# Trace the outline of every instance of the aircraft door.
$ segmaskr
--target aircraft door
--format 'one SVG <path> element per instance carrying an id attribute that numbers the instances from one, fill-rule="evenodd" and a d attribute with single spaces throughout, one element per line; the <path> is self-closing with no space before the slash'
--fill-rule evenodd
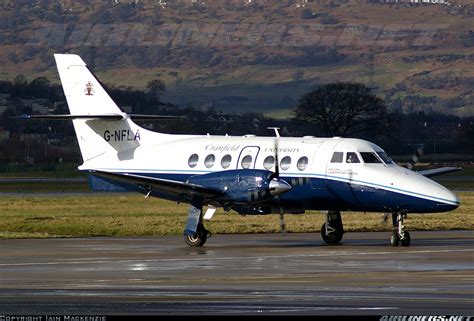
<path id="1" fill-rule="evenodd" d="M 316 148 L 312 159 L 313 159 L 312 163 L 311 172 L 317 175 L 317 177 L 311 180 L 311 185 L 314 190 L 317 190 L 322 193 L 327 190 L 325 175 L 326 177 L 326 170 L 328 161 L 333 148 L 334 144 L 332 141 L 325 141 L 317 144 L 319 145 Z"/>
<path id="2" fill-rule="evenodd" d="M 245 146 L 241 151 L 239 155 L 239 159 L 238 159 L 236 168 L 239 169 L 254 169 L 258 154 L 260 150 L 260 147 L 256 146 Z"/>
<path id="3" fill-rule="evenodd" d="M 345 148 L 338 147 L 339 143 L 335 143 L 328 152 L 328 157 L 326 160 L 326 183 L 328 190 L 334 197 L 338 199 L 341 208 L 351 209 L 355 210 L 360 208 L 360 204 L 353 191 L 353 186 L 357 181 L 359 177 L 358 176 L 362 163 L 348 160 L 356 150 L 347 150 L 347 147 Z"/>
<path id="4" fill-rule="evenodd" d="M 325 140 L 321 142 L 318 142 L 314 149 L 311 166 L 311 193 L 313 198 L 313 202 L 318 204 L 318 206 L 336 210 L 338 209 L 339 203 L 334 201 L 335 195 L 328 187 L 328 181 L 326 176 L 327 166 L 333 151 L 334 146 L 336 142 L 332 140 Z"/>

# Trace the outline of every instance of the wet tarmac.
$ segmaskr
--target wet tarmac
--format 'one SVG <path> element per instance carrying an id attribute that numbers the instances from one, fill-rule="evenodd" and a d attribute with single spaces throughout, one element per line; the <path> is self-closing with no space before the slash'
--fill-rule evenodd
<path id="1" fill-rule="evenodd" d="M 107 238 L 20 240 L 0 240 L 0 314 L 134 314 L 174 315 L 237 314 L 386 315 L 474 315 L 474 231 L 442 231 L 436 232 L 412 232 L 412 247 L 389 247 L 389 233 L 346 233 L 342 245 L 334 246 L 325 245 L 317 234 L 214 235 L 203 248 L 188 248 L 180 236 L 142 238 Z"/>

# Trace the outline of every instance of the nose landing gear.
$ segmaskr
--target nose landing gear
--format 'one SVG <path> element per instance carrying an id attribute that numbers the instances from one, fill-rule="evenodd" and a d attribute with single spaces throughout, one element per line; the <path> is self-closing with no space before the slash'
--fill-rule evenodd
<path id="1" fill-rule="evenodd" d="M 390 239 L 390 242 L 392 246 L 397 246 L 400 244 L 406 247 L 410 245 L 410 241 L 411 241 L 409 232 L 408 231 L 404 231 L 404 220 L 407 216 L 407 213 L 402 212 L 400 213 L 392 213 L 392 218 L 393 228 Z"/>
<path id="2" fill-rule="evenodd" d="M 343 227 L 340 211 L 328 211 L 326 215 L 326 222 L 322 225 L 321 232 L 322 239 L 328 244 L 338 244 L 342 240 L 344 232 Z"/>

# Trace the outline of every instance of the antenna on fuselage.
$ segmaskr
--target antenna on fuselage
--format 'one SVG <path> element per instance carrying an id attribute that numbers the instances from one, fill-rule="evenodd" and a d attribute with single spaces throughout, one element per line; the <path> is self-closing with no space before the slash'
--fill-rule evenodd
<path id="1" fill-rule="evenodd" d="M 280 135 L 278 130 L 281 128 L 278 127 L 267 127 L 267 129 L 274 130 L 275 132 L 275 136 L 278 138 L 280 138 Z"/>

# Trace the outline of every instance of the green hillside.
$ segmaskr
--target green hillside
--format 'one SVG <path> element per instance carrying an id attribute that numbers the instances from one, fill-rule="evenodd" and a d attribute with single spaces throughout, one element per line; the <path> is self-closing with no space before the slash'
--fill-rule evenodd
<path id="1" fill-rule="evenodd" d="M 117 86 L 144 88 L 149 80 L 159 78 L 166 82 L 166 100 L 180 105 L 231 111 L 258 111 L 285 116 L 301 95 L 318 84 L 336 81 L 357 81 L 371 85 L 393 109 L 407 111 L 419 110 L 448 112 L 461 116 L 474 116 L 474 4 L 467 0 L 459 0 L 445 4 L 385 3 L 381 0 L 297 1 L 166 1 L 81 1 L 0 1 L 0 79 L 11 79 L 22 73 L 29 80 L 44 75 L 54 82 L 58 81 L 53 58 L 53 52 L 79 53 L 96 72 L 103 82 Z"/>

